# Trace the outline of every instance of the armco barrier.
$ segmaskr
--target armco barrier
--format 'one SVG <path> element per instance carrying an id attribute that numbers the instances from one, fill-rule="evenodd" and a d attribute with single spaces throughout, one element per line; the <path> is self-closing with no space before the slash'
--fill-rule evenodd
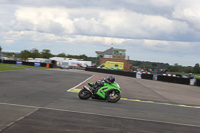
<path id="1" fill-rule="evenodd" d="M 119 75 L 124 76 L 132 77 L 136 77 L 136 73 L 134 72 L 123 71 L 119 70 L 114 70 L 104 69 L 96 68 L 88 67 L 84 70 L 88 71 L 97 72 L 111 74 Z"/>

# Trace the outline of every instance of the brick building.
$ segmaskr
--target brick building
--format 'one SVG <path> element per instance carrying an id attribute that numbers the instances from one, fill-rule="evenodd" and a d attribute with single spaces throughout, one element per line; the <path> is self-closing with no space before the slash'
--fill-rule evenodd
<path id="1" fill-rule="evenodd" d="M 130 69 L 129 60 L 127 60 L 125 59 L 126 55 L 126 50 L 124 49 L 118 49 L 111 47 L 111 48 L 104 51 L 96 51 L 97 55 L 97 65 L 100 65 L 106 62 L 106 61 L 119 62 L 123 62 L 124 64 L 124 68 L 122 69 L 126 71 L 130 71 Z"/>

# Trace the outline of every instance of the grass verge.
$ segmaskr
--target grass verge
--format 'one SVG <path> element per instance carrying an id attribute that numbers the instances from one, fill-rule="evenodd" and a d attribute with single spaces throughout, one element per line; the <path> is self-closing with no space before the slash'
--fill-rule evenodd
<path id="1" fill-rule="evenodd" d="M 5 66 L 0 66 L 0 71 L 4 71 L 13 70 L 24 70 L 24 68 L 11 67 Z"/>
<path id="2" fill-rule="evenodd" d="M 20 67 L 25 68 L 31 68 L 44 69 L 48 69 L 50 68 L 42 67 L 38 67 L 25 65 L 21 65 L 11 64 L 0 63 L 0 65 L 9 67 L 10 66 Z"/>

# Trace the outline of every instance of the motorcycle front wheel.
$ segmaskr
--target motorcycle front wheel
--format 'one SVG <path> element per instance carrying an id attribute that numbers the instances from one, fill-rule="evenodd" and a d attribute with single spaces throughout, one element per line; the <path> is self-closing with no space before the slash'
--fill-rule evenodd
<path id="1" fill-rule="evenodd" d="M 80 99 L 85 100 L 89 99 L 92 95 L 91 92 L 86 89 L 82 89 L 79 93 L 78 95 Z"/>
<path id="2" fill-rule="evenodd" d="M 113 103 L 115 103 L 119 101 L 121 97 L 120 92 L 114 90 L 107 93 L 107 101 Z"/>

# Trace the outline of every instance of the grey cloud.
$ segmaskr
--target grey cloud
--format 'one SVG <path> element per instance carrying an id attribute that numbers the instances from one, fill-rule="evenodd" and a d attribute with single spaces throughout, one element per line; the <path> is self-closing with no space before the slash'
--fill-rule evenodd
<path id="1" fill-rule="evenodd" d="M 76 8 L 92 8 L 90 7 L 109 9 L 113 10 L 124 9 L 131 10 L 139 13 L 148 14 L 162 14 L 162 15 L 171 13 L 177 0 L 167 0 L 162 1 L 158 0 L 115 0 L 55 0 L 57 1 L 51 0 L 33 0 L 35 1 L 27 0 L 14 0 L 16 1 L 10 0 L 4 0 L 0 2 L 0 4 L 6 4 L 17 5 L 26 6 L 45 7 L 57 7 Z"/>
<path id="2" fill-rule="evenodd" d="M 184 21 L 179 20 L 175 19 L 171 19 L 161 16 L 140 14 L 132 11 L 123 9 L 119 10 L 109 10 L 90 8 L 89 9 L 85 8 L 80 10 L 76 8 L 77 9 L 57 8 L 22 8 L 17 11 L 16 15 L 18 24 L 15 26 L 22 30 L 37 30 L 43 32 L 58 34 L 66 33 L 71 34 L 78 34 L 97 36 L 104 36 L 121 38 L 140 39 L 166 40 L 173 41 L 200 41 L 199 34 L 197 30 L 192 29 L 190 25 Z M 29 14 L 33 14 L 31 18 Z M 61 23 L 60 19 L 63 19 Z"/>
<path id="3" fill-rule="evenodd" d="M 20 40 L 29 37 L 35 35 L 34 40 L 51 40 L 52 37 L 55 42 L 59 41 L 68 42 L 72 44 L 86 43 L 91 45 L 104 46 L 110 44 L 113 40 L 108 38 L 114 38 L 117 46 L 122 47 L 138 48 L 138 50 L 143 49 L 147 51 L 158 51 L 181 54 L 193 54 L 197 55 L 199 47 L 198 41 L 200 41 L 200 27 L 199 25 L 200 21 L 199 17 L 200 11 L 200 2 L 193 0 L 135 0 L 55 0 L 0 0 L 0 26 L 5 34 L 1 30 L 0 35 L 4 35 L 4 38 L 8 39 L 13 37 L 14 39 L 20 36 Z M 150 46 L 146 45 L 142 40 L 146 39 L 152 40 L 163 40 L 172 45 L 163 45 L 162 41 L 156 45 Z M 182 47 L 185 45 L 180 45 L 174 42 L 176 41 L 192 43 L 187 47 Z M 127 40 L 120 42 L 119 38 Z M 32 12 L 34 16 L 30 16 Z M 79 35 L 83 37 L 75 37 Z M 6 34 L 9 30 L 10 33 Z M 69 38 L 64 38 L 66 36 Z"/>
<path id="4" fill-rule="evenodd" d="M 52 33 L 59 34 L 57 35 L 64 33 L 64 31 L 65 31 L 63 26 L 59 23 L 55 22 L 52 22 L 49 26 L 49 32 Z"/>

